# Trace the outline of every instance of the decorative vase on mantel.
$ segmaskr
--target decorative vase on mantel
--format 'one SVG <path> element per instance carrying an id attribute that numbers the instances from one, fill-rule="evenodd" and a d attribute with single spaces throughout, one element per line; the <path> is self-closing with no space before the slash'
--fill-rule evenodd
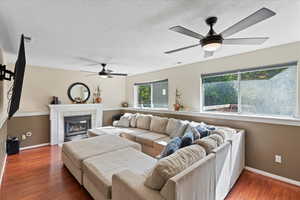
<path id="1" fill-rule="evenodd" d="M 102 98 L 100 97 L 96 97 L 95 99 L 95 103 L 99 103 L 98 104 L 102 103 Z"/>
<path id="2" fill-rule="evenodd" d="M 101 92 L 100 88 L 98 85 L 96 91 L 94 94 L 94 103 L 100 104 L 101 102 L 102 104 Z"/>

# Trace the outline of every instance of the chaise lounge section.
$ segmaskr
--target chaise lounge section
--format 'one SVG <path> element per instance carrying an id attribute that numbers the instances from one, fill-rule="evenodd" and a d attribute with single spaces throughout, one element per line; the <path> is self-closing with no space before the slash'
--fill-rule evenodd
<path id="1" fill-rule="evenodd" d="M 90 138 L 82 140 L 64 143 L 62 149 L 62 159 L 64 164 L 69 170 L 79 183 L 82 184 L 82 179 L 83 175 L 82 170 L 82 165 L 83 161 L 94 156 L 100 155 L 109 152 L 114 151 L 119 149 L 131 147 L 140 151 L 141 149 L 140 144 L 131 141 L 117 136 L 111 135 L 103 135 L 94 138 Z"/>

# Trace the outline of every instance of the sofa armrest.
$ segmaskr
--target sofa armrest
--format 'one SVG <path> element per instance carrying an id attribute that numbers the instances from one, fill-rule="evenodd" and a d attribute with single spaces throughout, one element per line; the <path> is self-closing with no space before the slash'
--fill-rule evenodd
<path id="1" fill-rule="evenodd" d="M 128 170 L 125 170 L 121 172 L 113 175 L 112 180 L 112 200 L 121 200 L 119 199 L 126 200 L 164 200 L 162 196 L 160 195 L 159 191 L 153 190 L 145 186 L 144 185 L 145 178 L 142 176 L 132 172 Z"/>
<path id="2" fill-rule="evenodd" d="M 168 180 L 160 192 L 166 200 L 215 200 L 215 158 L 215 154 L 211 153 L 188 168 Z"/>
<path id="3" fill-rule="evenodd" d="M 216 173 L 216 199 L 225 199 L 226 195 L 228 194 L 230 190 L 231 168 L 231 142 L 227 141 L 220 146 L 212 151 L 216 156 L 216 169 L 215 167 Z"/>

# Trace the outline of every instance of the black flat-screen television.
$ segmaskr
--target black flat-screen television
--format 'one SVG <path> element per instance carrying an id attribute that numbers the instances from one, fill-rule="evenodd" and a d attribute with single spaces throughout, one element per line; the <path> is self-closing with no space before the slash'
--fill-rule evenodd
<path id="1" fill-rule="evenodd" d="M 19 108 L 20 101 L 21 97 L 23 82 L 26 64 L 25 50 L 24 43 L 24 35 L 22 35 L 21 38 L 19 50 L 17 60 L 15 65 L 14 76 L 14 81 L 12 91 L 12 95 L 10 101 L 9 113 L 8 114 L 9 119 L 14 115 Z"/>

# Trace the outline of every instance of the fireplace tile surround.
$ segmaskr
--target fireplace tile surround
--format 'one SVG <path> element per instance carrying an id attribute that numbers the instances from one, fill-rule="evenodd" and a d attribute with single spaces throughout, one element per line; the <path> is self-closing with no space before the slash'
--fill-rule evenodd
<path id="1" fill-rule="evenodd" d="M 90 115 L 91 117 L 91 128 L 102 127 L 103 105 L 101 104 L 59 104 L 57 105 L 49 105 L 50 111 L 50 143 L 51 145 L 55 145 L 64 143 L 65 139 L 65 123 L 64 121 L 65 117 Z"/>

